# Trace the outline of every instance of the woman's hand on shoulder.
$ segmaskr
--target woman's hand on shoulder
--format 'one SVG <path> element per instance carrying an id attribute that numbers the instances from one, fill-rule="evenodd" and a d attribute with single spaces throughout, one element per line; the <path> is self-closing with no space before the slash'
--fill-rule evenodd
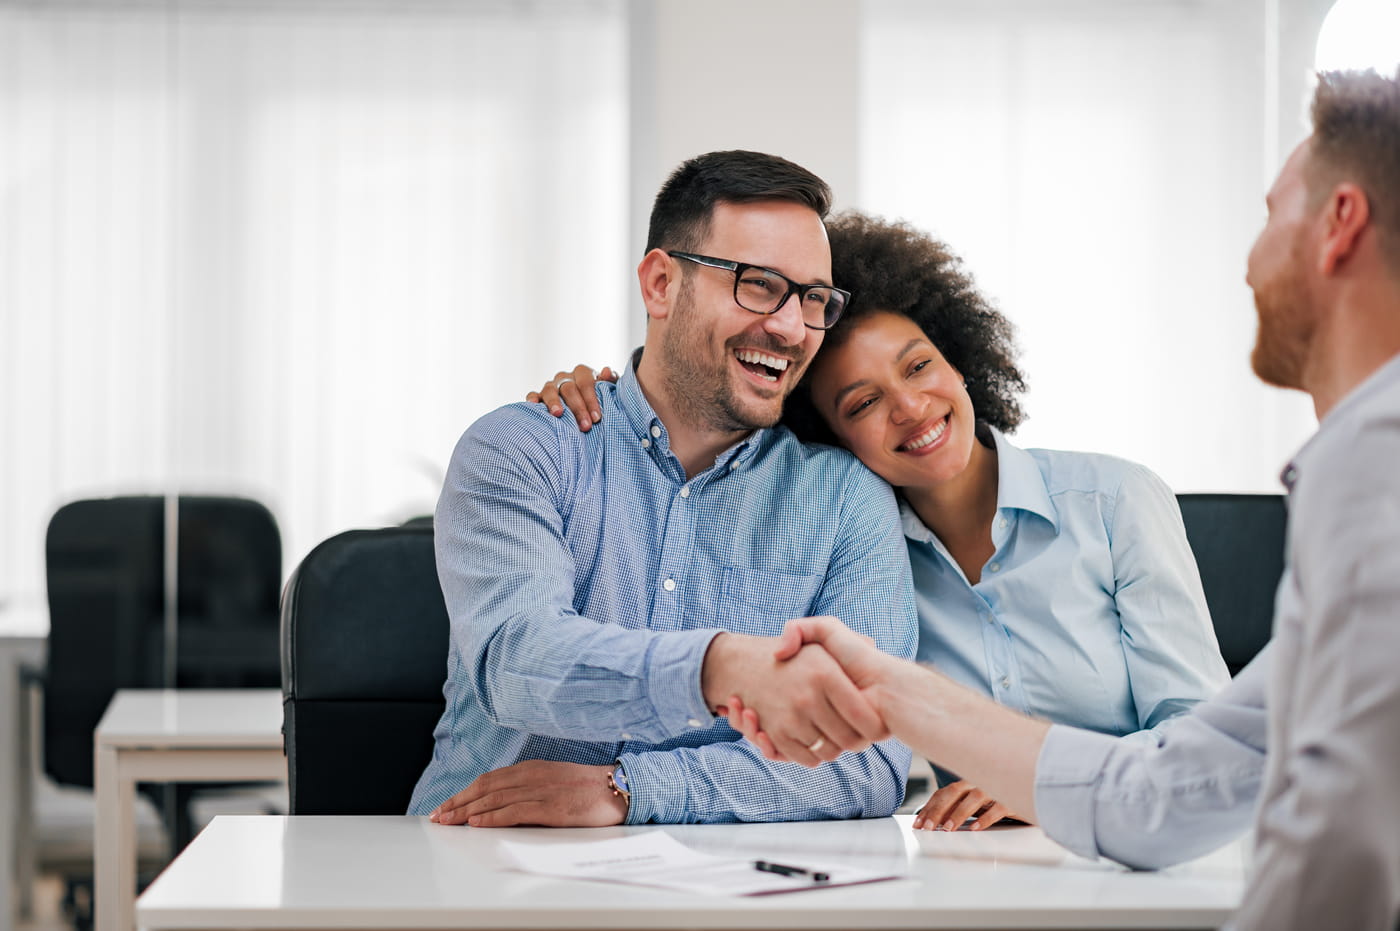
<path id="1" fill-rule="evenodd" d="M 980 831 L 1007 817 L 1015 817 L 1006 806 L 992 799 L 981 789 L 964 780 L 960 780 L 939 788 L 916 814 L 913 823 L 914 829 L 954 831 L 960 828 L 969 817 L 977 816 L 975 821 L 969 830 Z"/>
<path id="2" fill-rule="evenodd" d="M 538 391 L 530 391 L 524 399 L 530 403 L 544 403 L 553 416 L 562 417 L 566 406 L 574 416 L 581 432 L 588 432 L 594 424 L 601 421 L 601 411 L 594 388 L 598 379 L 616 383 L 618 376 L 610 367 L 605 367 L 598 373 L 588 366 L 580 364 L 571 371 L 560 371 Z"/>

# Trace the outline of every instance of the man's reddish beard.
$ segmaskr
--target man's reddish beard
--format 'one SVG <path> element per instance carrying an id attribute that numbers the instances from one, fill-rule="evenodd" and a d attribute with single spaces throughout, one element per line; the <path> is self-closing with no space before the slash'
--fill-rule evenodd
<path id="1" fill-rule="evenodd" d="M 1315 320 L 1310 307 L 1310 298 L 1301 272 L 1303 265 L 1301 250 L 1295 242 L 1286 265 L 1270 280 L 1262 283 L 1255 288 L 1254 294 L 1258 323 L 1255 345 L 1251 354 L 1251 365 L 1257 376 L 1266 383 L 1285 388 L 1301 389 L 1305 362 L 1315 327 Z"/>

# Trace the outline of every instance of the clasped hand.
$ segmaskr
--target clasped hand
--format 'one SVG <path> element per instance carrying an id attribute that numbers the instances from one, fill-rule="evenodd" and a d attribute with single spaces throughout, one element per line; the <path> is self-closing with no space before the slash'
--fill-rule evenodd
<path id="1" fill-rule="evenodd" d="M 813 650 L 823 650 L 837 662 L 854 687 L 867 699 L 872 710 L 883 717 L 888 717 L 880 709 L 882 693 L 887 699 L 900 688 L 896 681 L 901 670 L 900 664 L 877 649 L 869 638 L 851 631 L 834 618 L 814 617 L 789 622 L 773 651 L 774 660 L 784 662 Z M 937 830 L 956 830 L 969 818 L 976 816 L 971 830 L 981 830 L 1007 817 L 1016 817 L 1008 808 L 971 783 L 961 780 L 940 788 L 916 814 L 913 825 L 916 829 Z M 760 711 L 736 696 L 729 699 L 728 709 L 731 725 L 770 759 L 803 762 L 784 753 L 765 725 L 760 727 Z"/>
<path id="2" fill-rule="evenodd" d="M 818 646 L 805 647 L 800 643 L 781 658 L 774 653 L 774 639 L 723 632 L 712 641 L 702 672 L 702 689 L 707 701 L 717 712 L 727 714 L 737 729 L 736 712 L 747 709 L 763 717 L 767 756 L 811 766 L 834 759 L 845 751 L 860 751 L 889 736 L 879 714 L 828 652 Z"/>

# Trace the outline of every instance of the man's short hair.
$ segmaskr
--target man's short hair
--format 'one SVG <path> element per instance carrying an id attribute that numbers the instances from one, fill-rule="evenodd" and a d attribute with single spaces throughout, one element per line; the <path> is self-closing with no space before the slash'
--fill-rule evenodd
<path id="1" fill-rule="evenodd" d="M 776 156 L 750 151 L 735 150 L 708 153 L 687 160 L 672 173 L 656 197 L 651 214 L 646 250 L 657 248 L 692 251 L 700 247 L 708 234 L 715 206 L 719 203 L 739 204 L 763 201 L 786 201 L 808 206 L 824 219 L 831 207 L 831 190 L 823 180 L 795 163 Z"/>
<path id="2" fill-rule="evenodd" d="M 1366 194 L 1373 223 L 1377 229 L 1382 253 L 1393 272 L 1400 276 L 1400 68 L 1394 77 L 1383 77 L 1372 70 L 1321 72 L 1312 107 L 1313 132 L 1305 176 L 1312 200 L 1320 200 L 1341 180 L 1358 184 Z"/>

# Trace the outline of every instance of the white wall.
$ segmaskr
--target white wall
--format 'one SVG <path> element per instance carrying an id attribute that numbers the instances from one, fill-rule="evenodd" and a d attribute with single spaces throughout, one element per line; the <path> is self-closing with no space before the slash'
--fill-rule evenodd
<path id="1" fill-rule="evenodd" d="M 633 267 L 640 258 L 652 199 L 667 175 L 684 159 L 709 151 L 745 149 L 776 153 L 808 168 L 831 184 L 839 206 L 854 205 L 860 185 L 858 150 L 861 4 L 856 0 L 706 0 L 630 0 L 630 31 L 631 235 Z M 645 334 L 639 298 L 629 319 L 633 341 L 639 345 Z"/>
<path id="2" fill-rule="evenodd" d="M 1299 133 L 1312 43 L 1328 0 L 985 0 L 975 3 L 838 0 L 412 0 L 174 0 L 0 0 L 0 597 L 42 599 L 42 533 L 53 508 L 77 496 L 129 491 L 245 491 L 270 502 L 283 526 L 289 567 L 315 542 L 341 529 L 393 521 L 430 507 L 453 440 L 468 421 L 576 360 L 618 363 L 643 334 L 634 274 L 653 192 L 679 160 L 709 149 L 743 147 L 780 152 L 829 179 L 840 203 L 908 217 L 949 239 L 1020 327 L 1033 389 L 1025 442 L 1113 451 L 1149 462 L 1180 488 L 1272 489 L 1276 466 L 1311 425 L 1303 402 L 1255 385 L 1246 367 L 1253 326 L 1242 266 L 1270 175 Z M 1091 158 L 1079 159 L 1062 143 L 1099 127 Z M 1082 307 L 1044 302 L 1047 294 L 1092 296 Z M 1163 185 L 1179 167 L 1192 182 L 1184 192 Z M 1089 234 L 1065 232 L 1069 217 L 1089 218 Z"/>

